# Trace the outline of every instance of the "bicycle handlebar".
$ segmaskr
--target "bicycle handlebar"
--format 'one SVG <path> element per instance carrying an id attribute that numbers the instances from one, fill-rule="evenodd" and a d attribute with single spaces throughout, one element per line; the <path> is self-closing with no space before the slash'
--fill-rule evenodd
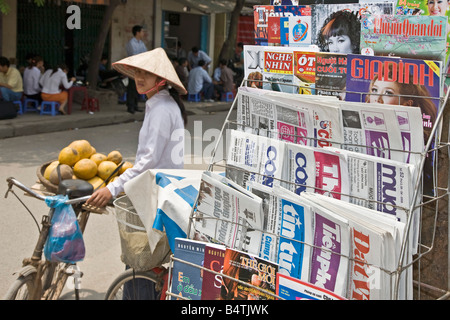
<path id="1" fill-rule="evenodd" d="M 46 197 L 35 192 L 29 188 L 24 185 L 13 177 L 11 177 L 6 179 L 8 183 L 8 192 L 12 187 L 13 184 L 30 195 L 40 200 L 45 201 Z M 90 194 L 89 196 L 79 197 L 81 198 L 70 199 L 65 202 L 65 204 L 70 204 L 70 205 L 79 203 L 84 202 L 90 198 Z"/>

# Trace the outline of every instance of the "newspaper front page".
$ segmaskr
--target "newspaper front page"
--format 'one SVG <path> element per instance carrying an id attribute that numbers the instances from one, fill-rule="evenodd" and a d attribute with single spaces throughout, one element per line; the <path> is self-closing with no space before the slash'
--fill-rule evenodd
<path id="1" fill-rule="evenodd" d="M 238 94 L 242 99 L 238 100 L 237 115 L 237 121 L 245 126 L 256 128 L 255 133 L 263 135 L 267 126 L 272 130 L 278 129 L 278 136 L 282 140 L 299 144 L 320 147 L 333 146 L 338 147 L 343 141 L 343 131 L 340 111 L 339 106 L 334 98 L 305 95 L 296 95 L 257 89 L 245 88 L 240 88 Z M 265 106 L 264 113 L 259 107 L 255 108 L 253 104 L 258 101 Z M 272 135 L 275 139 L 277 135 Z"/>
<path id="2" fill-rule="evenodd" d="M 325 207 L 340 215 L 349 219 L 349 223 L 353 225 L 353 245 L 354 261 L 350 276 L 349 299 L 361 298 L 366 299 L 392 299 L 394 295 L 394 282 L 401 250 L 403 236 L 406 225 L 391 215 L 354 205 L 316 194 L 305 193 L 301 196 L 317 204 Z M 412 299 L 412 266 L 400 273 L 399 294 L 398 299 Z M 406 264 L 410 262 L 412 258 L 411 250 L 406 250 Z M 378 251 L 376 255 L 368 252 L 374 249 Z"/>
<path id="3" fill-rule="evenodd" d="M 199 199 L 195 216 L 195 230 L 213 242 L 219 242 L 229 247 L 254 254 L 258 254 L 261 241 L 262 219 L 262 199 L 242 188 L 228 179 L 213 172 L 203 172 L 200 186 Z"/>
<path id="4" fill-rule="evenodd" d="M 404 155 L 400 152 L 394 152 L 394 150 L 403 150 L 400 130 L 398 126 L 397 117 L 393 109 L 382 108 L 378 108 L 374 105 L 368 106 L 364 104 L 354 104 L 350 105 L 342 103 L 340 106 L 344 129 L 344 144 L 341 148 L 348 150 L 371 155 L 392 160 L 403 161 Z"/>

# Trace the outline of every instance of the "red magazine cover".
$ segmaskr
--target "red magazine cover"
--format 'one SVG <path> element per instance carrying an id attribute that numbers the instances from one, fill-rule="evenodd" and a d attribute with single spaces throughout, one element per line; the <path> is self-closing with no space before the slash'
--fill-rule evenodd
<path id="1" fill-rule="evenodd" d="M 294 51 L 294 74 L 300 81 L 300 93 L 307 94 L 311 94 L 311 90 L 307 88 L 313 87 L 315 83 L 316 61 L 316 56 L 315 52 Z"/>
<path id="2" fill-rule="evenodd" d="M 268 26 L 267 30 L 268 38 L 268 44 L 271 45 L 280 45 L 281 41 L 281 34 L 280 17 L 276 16 L 269 16 L 268 19 Z"/>
<path id="3" fill-rule="evenodd" d="M 209 243 L 205 245 L 204 267 L 218 273 L 222 272 L 225 254 L 225 246 L 220 245 L 216 244 Z M 222 282 L 222 276 L 212 272 L 204 271 L 203 272 L 202 293 L 201 300 L 216 300 L 220 297 L 220 293 Z"/>

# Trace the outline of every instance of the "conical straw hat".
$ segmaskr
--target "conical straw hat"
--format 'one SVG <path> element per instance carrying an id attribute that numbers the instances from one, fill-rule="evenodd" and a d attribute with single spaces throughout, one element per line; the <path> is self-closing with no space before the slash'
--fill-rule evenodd
<path id="1" fill-rule="evenodd" d="M 112 65 L 114 69 L 130 78 L 134 78 L 135 68 L 139 68 L 154 74 L 167 80 L 169 84 L 176 89 L 182 95 L 188 94 L 180 80 L 175 70 L 164 49 L 160 48 L 157 48 L 150 51 L 128 57 L 114 63 Z"/>

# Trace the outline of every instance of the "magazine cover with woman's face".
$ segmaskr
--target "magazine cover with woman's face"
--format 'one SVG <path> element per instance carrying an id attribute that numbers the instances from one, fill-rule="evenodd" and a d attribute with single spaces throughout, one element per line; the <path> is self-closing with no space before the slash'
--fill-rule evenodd
<path id="1" fill-rule="evenodd" d="M 347 55 L 347 77 L 346 100 L 367 103 L 374 103 L 392 105 L 401 105 L 421 108 L 423 117 L 423 125 L 425 130 L 430 130 L 434 124 L 436 119 L 440 101 L 442 63 L 438 61 L 376 56 L 353 55 Z"/>
<path id="2" fill-rule="evenodd" d="M 347 53 L 359 53 L 360 48 L 359 44 L 360 38 L 361 26 L 360 21 L 362 14 L 368 13 L 375 14 L 393 14 L 394 10 L 394 3 L 384 2 L 378 3 L 350 3 L 334 4 L 312 5 L 311 14 L 312 36 L 313 34 L 312 44 L 318 45 L 321 52 Z"/>

